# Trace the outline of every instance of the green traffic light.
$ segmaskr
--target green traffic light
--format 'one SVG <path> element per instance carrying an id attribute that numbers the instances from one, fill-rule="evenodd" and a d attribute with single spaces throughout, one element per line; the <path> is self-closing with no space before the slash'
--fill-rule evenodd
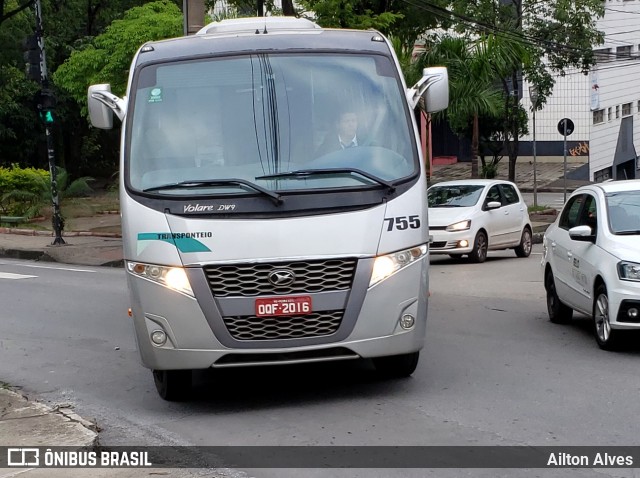
<path id="1" fill-rule="evenodd" d="M 54 119 L 51 111 L 47 111 L 45 115 L 45 123 L 47 123 L 49 124 L 54 122 Z"/>

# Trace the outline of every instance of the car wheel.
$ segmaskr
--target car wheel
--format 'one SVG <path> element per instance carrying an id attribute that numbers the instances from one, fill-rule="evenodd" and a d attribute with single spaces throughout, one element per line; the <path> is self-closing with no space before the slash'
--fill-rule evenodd
<path id="1" fill-rule="evenodd" d="M 379 357 L 372 359 L 378 373 L 386 377 L 395 378 L 409 377 L 415 370 L 419 360 L 419 352 L 413 352 L 413 353 L 391 356 Z"/>
<path id="2" fill-rule="evenodd" d="M 474 247 L 469 255 L 469 259 L 473 262 L 477 263 L 481 263 L 485 261 L 487 257 L 487 252 L 488 248 L 487 237 L 483 231 L 479 231 L 476 236 L 474 242 Z"/>
<path id="3" fill-rule="evenodd" d="M 191 390 L 192 374 L 192 370 L 153 370 L 153 375 L 155 384 L 157 391 L 161 398 L 168 401 L 180 401 L 187 398 Z"/>
<path id="4" fill-rule="evenodd" d="M 606 286 L 602 283 L 596 290 L 595 298 L 593 308 L 593 321 L 595 336 L 598 345 L 601 349 L 610 351 L 616 349 L 619 343 L 620 331 L 611 328 L 609 313 L 609 304 Z"/>
<path id="5" fill-rule="evenodd" d="M 561 302 L 557 294 L 552 271 L 548 270 L 545 277 L 545 284 L 547 303 L 547 308 L 550 321 L 557 324 L 565 324 L 571 321 L 573 313 L 573 309 Z"/>
<path id="6" fill-rule="evenodd" d="M 532 249 L 532 234 L 530 229 L 527 227 L 522 231 L 521 241 L 519 245 L 515 248 L 515 252 L 518 257 L 525 258 L 530 256 Z"/>

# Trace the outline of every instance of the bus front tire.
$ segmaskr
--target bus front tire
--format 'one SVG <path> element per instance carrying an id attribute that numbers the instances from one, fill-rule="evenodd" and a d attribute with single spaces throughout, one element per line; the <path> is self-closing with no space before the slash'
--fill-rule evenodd
<path id="1" fill-rule="evenodd" d="M 385 377 L 396 378 L 401 378 L 410 376 L 416 369 L 419 359 L 419 352 L 415 352 L 407 354 L 372 358 L 377 372 Z"/>
<path id="2" fill-rule="evenodd" d="M 153 370 L 153 375 L 155 384 L 157 391 L 161 398 L 168 401 L 181 401 L 186 399 L 189 395 L 191 390 L 192 374 L 191 370 Z"/>

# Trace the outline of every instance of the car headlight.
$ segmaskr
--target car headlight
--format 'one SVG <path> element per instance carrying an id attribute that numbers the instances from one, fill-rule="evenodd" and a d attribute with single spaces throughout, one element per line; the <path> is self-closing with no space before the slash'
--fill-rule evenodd
<path id="1" fill-rule="evenodd" d="M 389 277 L 410 264 L 423 258 L 428 252 L 428 246 L 425 244 L 419 246 L 385 255 L 376 257 L 375 260 L 369 286 L 376 284 Z"/>
<path id="2" fill-rule="evenodd" d="M 465 220 L 450 225 L 446 227 L 446 231 L 451 232 L 462 231 L 470 229 L 471 224 L 471 220 Z"/>
<path id="3" fill-rule="evenodd" d="M 129 272 L 135 275 L 152 281 L 171 289 L 188 295 L 194 297 L 187 275 L 184 269 L 179 267 L 170 267 L 134 262 L 127 262 L 127 268 Z"/>
<path id="4" fill-rule="evenodd" d="M 632 262 L 624 261 L 618 262 L 618 275 L 621 280 L 636 281 L 640 281 L 640 264 Z"/>

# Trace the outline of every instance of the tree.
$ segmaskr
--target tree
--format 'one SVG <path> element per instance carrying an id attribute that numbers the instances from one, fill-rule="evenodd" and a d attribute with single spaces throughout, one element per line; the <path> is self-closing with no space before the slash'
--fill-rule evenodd
<path id="1" fill-rule="evenodd" d="M 20 2 L 9 0 L 0 0 L 0 25 L 5 21 L 25 10 L 29 8 L 33 4 L 33 0 L 23 0 Z"/>
<path id="2" fill-rule="evenodd" d="M 555 75 L 564 75 L 569 68 L 576 68 L 586 73 L 595 63 L 592 47 L 603 42 L 603 34 L 596 29 L 596 21 L 604 15 L 604 3 L 600 0 L 576 0 L 568 1 L 546 0 L 478 0 L 471 2 L 464 0 L 453 0 L 452 6 L 458 30 L 467 32 L 469 28 L 483 32 L 490 31 L 500 35 L 522 41 L 528 53 L 509 73 L 502 76 L 502 86 L 505 96 L 505 128 L 504 135 L 509 156 L 509 180 L 515 180 L 515 166 L 519 151 L 519 138 L 522 132 L 520 99 L 522 95 L 519 86 L 523 75 L 526 80 L 537 88 L 539 96 L 538 107 L 544 105 L 553 88 Z"/>
<path id="3" fill-rule="evenodd" d="M 299 4 L 303 6 L 306 10 L 314 13 L 314 21 L 324 27 L 368 29 L 372 28 L 396 37 L 405 45 L 412 48 L 417 39 L 430 29 L 442 25 L 442 21 L 435 15 L 425 10 L 421 4 L 408 1 L 384 0 L 299 0 Z M 432 0 L 431 4 L 441 6 L 447 5 L 448 0 Z"/>
<path id="4" fill-rule="evenodd" d="M 444 36 L 434 38 L 432 43 L 427 44 L 425 53 L 421 55 L 417 63 L 419 68 L 438 65 L 446 66 L 449 70 L 450 100 L 448 109 L 444 112 L 453 131 L 460 135 L 467 135 L 471 132 L 472 152 L 472 177 L 478 177 L 478 159 L 480 135 L 480 118 L 495 118 L 503 115 L 504 96 L 499 82 L 501 77 L 512 69 L 526 53 L 519 41 L 492 34 L 486 34 L 473 38 L 469 36 Z"/>
<path id="5" fill-rule="evenodd" d="M 55 84 L 70 94 L 79 104 L 83 105 L 83 111 L 86 115 L 86 93 L 88 85 L 96 83 L 110 83 L 115 94 L 123 96 L 126 90 L 127 77 L 130 64 L 138 48 L 145 42 L 180 36 L 183 28 L 182 14 L 175 4 L 167 0 L 161 0 L 133 8 L 126 12 L 123 19 L 114 21 L 103 33 L 81 49 L 77 50 L 58 69 L 53 76 Z"/>

